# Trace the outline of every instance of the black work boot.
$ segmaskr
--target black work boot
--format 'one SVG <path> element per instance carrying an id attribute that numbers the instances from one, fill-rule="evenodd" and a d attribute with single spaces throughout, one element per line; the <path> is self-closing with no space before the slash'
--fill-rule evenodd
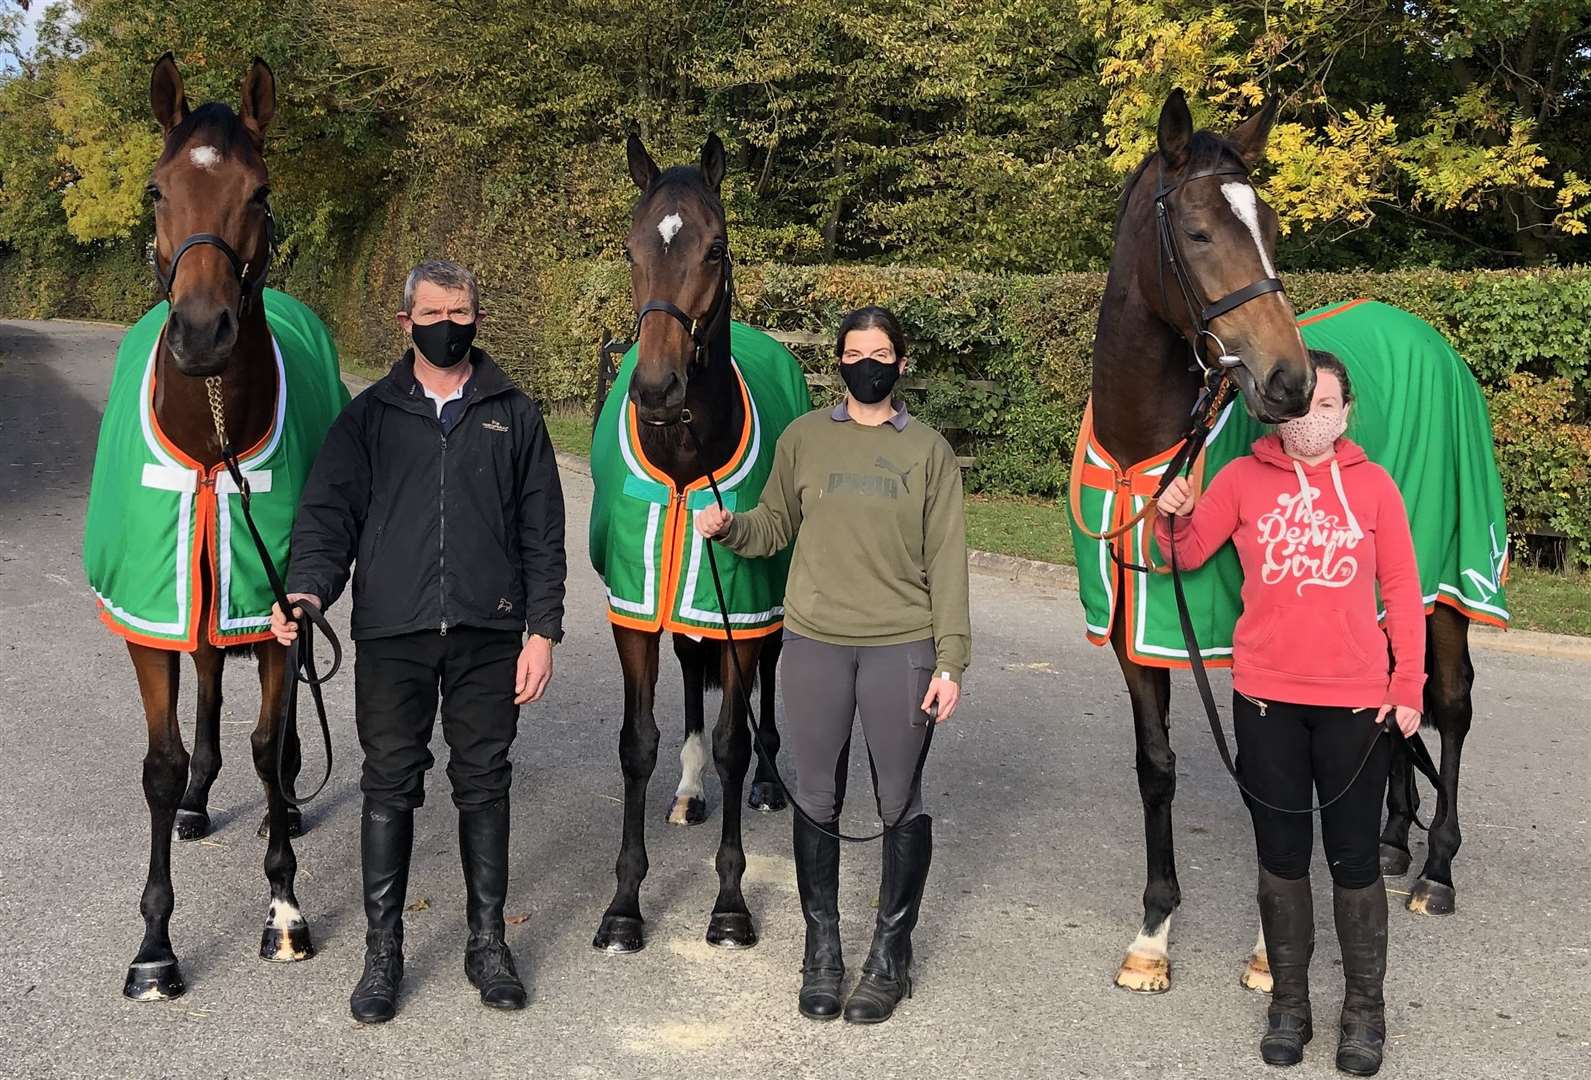
<path id="1" fill-rule="evenodd" d="M 527 996 L 505 940 L 504 908 L 508 875 L 509 803 L 507 796 L 483 808 L 459 813 L 459 843 L 467 894 L 468 940 L 465 957 L 465 970 L 470 983 L 479 990 L 482 1004 L 495 1009 L 514 1010 L 525 1008 Z"/>
<path id="2" fill-rule="evenodd" d="M 889 1019 L 901 999 L 911 997 L 910 967 L 912 958 L 911 934 L 916 924 L 932 853 L 932 818 L 922 814 L 905 825 L 888 832 L 883 839 L 883 864 L 877 921 L 872 945 L 861 978 L 845 1004 L 844 1015 L 846 1022 L 864 1024 L 880 1023 Z"/>
<path id="3" fill-rule="evenodd" d="M 1341 949 L 1346 985 L 1336 1063 L 1339 1070 L 1357 1076 L 1374 1076 L 1382 1064 L 1386 1029 L 1383 990 L 1387 953 L 1388 915 L 1384 879 L 1378 877 L 1373 884 L 1356 890 L 1334 886 L 1334 916 Z"/>
<path id="4" fill-rule="evenodd" d="M 383 1023 L 395 1017 L 398 992 L 403 973 L 402 922 L 413 836 L 413 811 L 382 806 L 365 799 L 361 821 L 361 857 L 365 911 L 367 922 L 365 969 L 350 998 L 351 1013 L 357 1021 L 368 1024 Z"/>
<path id="5" fill-rule="evenodd" d="M 1291 1066 L 1302 1061 L 1304 1047 L 1313 1036 L 1308 987 L 1308 969 L 1314 946 L 1314 930 L 1312 897 L 1308 875 L 1295 881 L 1278 877 L 1261 868 L 1259 872 L 1258 902 L 1273 985 L 1267 1019 L 1267 1029 L 1260 1043 L 1261 1058 L 1270 1065 Z"/>
<path id="6" fill-rule="evenodd" d="M 844 970 L 839 928 L 838 885 L 840 841 L 809 822 L 799 811 L 794 816 L 794 854 L 798 888 L 806 929 L 802 984 L 797 1007 L 802 1015 L 815 1020 L 826 1021 L 838 1018 L 842 1009 L 841 992 Z M 833 832 L 836 823 L 827 827 Z"/>

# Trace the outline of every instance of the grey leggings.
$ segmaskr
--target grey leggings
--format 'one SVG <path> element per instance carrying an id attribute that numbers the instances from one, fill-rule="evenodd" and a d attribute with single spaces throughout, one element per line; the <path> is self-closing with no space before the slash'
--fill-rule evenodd
<path id="1" fill-rule="evenodd" d="M 933 639 L 888 646 L 838 646 L 806 638 L 786 630 L 783 637 L 781 684 L 785 715 L 784 745 L 788 748 L 796 768 L 796 802 L 816 821 L 827 823 L 837 819 L 843 806 L 853 723 L 858 712 L 871 763 L 880 820 L 892 826 L 922 814 L 921 772 L 934 726 L 919 708 L 934 674 L 935 652 Z"/>

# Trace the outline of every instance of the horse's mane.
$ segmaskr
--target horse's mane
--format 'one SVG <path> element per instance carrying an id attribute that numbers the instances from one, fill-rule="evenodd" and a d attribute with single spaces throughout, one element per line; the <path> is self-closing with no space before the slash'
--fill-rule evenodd
<path id="1" fill-rule="evenodd" d="M 248 145 L 247 133 L 239 117 L 228 105 L 220 102 L 209 102 L 192 111 L 168 135 L 160 163 L 164 163 L 181 150 L 190 140 L 202 135 L 205 144 L 213 147 L 224 157 L 230 154 L 235 145 Z"/>
<path id="2" fill-rule="evenodd" d="M 1185 169 L 1190 174 L 1227 163 L 1228 159 L 1236 163 L 1246 171 L 1247 167 L 1236 144 L 1227 138 L 1206 130 L 1199 130 L 1194 133 L 1189 143 L 1189 161 Z M 1128 177 L 1119 200 L 1115 228 L 1118 233 L 1135 187 L 1144 174 L 1159 156 L 1158 150 L 1150 151 Z"/>

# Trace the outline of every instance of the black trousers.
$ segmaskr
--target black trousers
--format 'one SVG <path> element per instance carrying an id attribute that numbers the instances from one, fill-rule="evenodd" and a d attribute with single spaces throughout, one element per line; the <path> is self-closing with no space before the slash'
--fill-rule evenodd
<path id="1" fill-rule="evenodd" d="M 424 774 L 435 761 L 429 747 L 439 702 L 444 735 L 450 751 L 448 770 L 454 804 L 462 811 L 480 809 L 507 795 L 511 779 L 510 747 L 516 735 L 519 707 L 514 704 L 516 665 L 522 642 L 518 632 L 454 626 L 446 635 L 432 631 L 358 641 L 355 678 L 356 725 L 364 755 L 361 791 L 375 803 L 396 809 L 415 809 L 424 802 Z"/>
<path id="2" fill-rule="evenodd" d="M 1344 790 L 1377 730 L 1374 722 L 1377 710 L 1311 706 L 1269 701 L 1260 704 L 1234 691 L 1233 708 L 1239 771 L 1245 785 L 1257 796 L 1281 808 L 1307 808 L 1314 799 L 1330 800 Z M 1343 798 L 1320 812 L 1323 842 L 1333 882 L 1345 888 L 1360 889 L 1379 878 L 1379 834 L 1392 752 L 1391 737 L 1383 729 L 1363 770 Z M 1259 862 L 1265 870 L 1286 880 L 1307 876 L 1313 847 L 1313 815 L 1273 811 L 1245 797 L 1252 817 Z"/>

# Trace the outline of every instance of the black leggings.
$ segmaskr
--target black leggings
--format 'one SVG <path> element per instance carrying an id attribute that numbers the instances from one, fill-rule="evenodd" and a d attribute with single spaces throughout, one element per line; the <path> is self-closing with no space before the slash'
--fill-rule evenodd
<path id="1" fill-rule="evenodd" d="M 1234 691 L 1233 708 L 1239 771 L 1245 785 L 1257 796 L 1279 807 L 1307 808 L 1314 797 L 1324 802 L 1342 792 L 1369 745 L 1377 710 L 1311 706 L 1269 701 L 1260 704 Z M 1392 750 L 1390 738 L 1383 728 L 1371 756 L 1349 792 L 1321 813 L 1323 841 L 1333 882 L 1345 888 L 1358 889 L 1374 883 L 1379 877 L 1379 834 Z M 1313 815 L 1284 813 L 1266 808 L 1245 797 L 1252 817 L 1260 866 L 1281 879 L 1307 877 L 1313 846 Z"/>

